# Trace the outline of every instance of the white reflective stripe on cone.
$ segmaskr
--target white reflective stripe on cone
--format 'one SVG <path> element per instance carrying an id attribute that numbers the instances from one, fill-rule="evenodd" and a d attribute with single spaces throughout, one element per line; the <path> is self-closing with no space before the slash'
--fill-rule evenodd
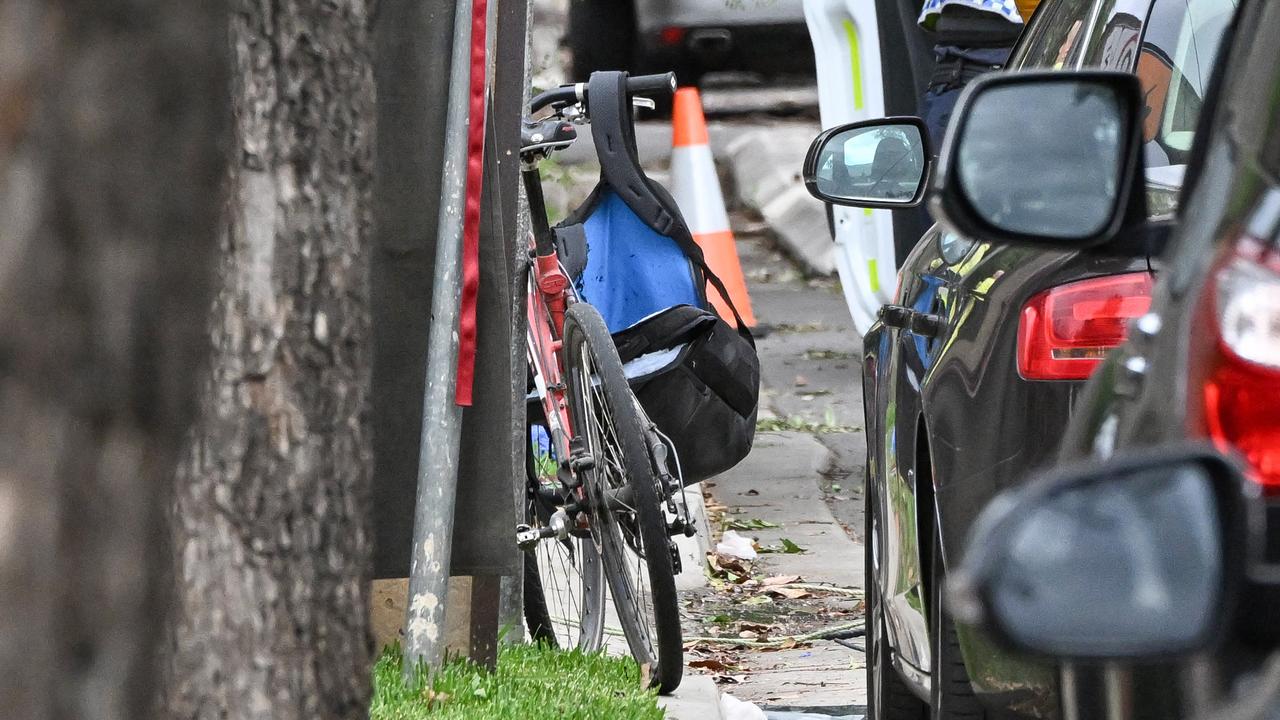
<path id="1" fill-rule="evenodd" d="M 710 147 L 706 145 L 673 147 L 671 165 L 671 183 L 673 196 L 691 232 L 696 234 L 719 232 L 731 229 L 724 205 L 723 196 Z"/>

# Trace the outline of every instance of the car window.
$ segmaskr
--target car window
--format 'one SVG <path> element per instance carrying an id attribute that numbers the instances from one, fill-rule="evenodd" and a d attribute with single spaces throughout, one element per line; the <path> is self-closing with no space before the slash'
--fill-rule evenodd
<path id="1" fill-rule="evenodd" d="M 1147 168 L 1183 168 L 1187 163 L 1207 88 L 1223 36 L 1235 11 L 1237 0 L 1157 0 L 1143 36 L 1136 67 L 1145 98 L 1144 135 Z"/>
<path id="2" fill-rule="evenodd" d="M 1085 38 L 1080 32 L 1095 0 L 1045 0 L 1053 3 L 1047 7 L 1041 7 L 1035 15 L 1010 63 L 1012 69 L 1058 68 L 1068 66 L 1069 58 L 1076 54 Z"/>
<path id="3" fill-rule="evenodd" d="M 1083 55 L 1082 66 L 1130 72 L 1134 69 L 1144 23 L 1152 4 L 1152 0 L 1103 0 L 1095 11 L 1093 28 L 1088 46 Z M 1180 3 L 1184 0 L 1174 0 Z"/>

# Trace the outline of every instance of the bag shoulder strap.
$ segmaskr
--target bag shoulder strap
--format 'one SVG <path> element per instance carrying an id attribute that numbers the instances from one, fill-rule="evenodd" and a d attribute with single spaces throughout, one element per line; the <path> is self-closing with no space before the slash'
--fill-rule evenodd
<path id="1" fill-rule="evenodd" d="M 694 240 L 674 200 L 665 188 L 648 178 L 644 173 L 639 162 L 629 99 L 626 92 L 627 73 L 623 71 L 598 71 L 591 74 L 588 87 L 593 140 L 601 166 L 603 179 L 645 224 L 660 234 L 671 238 L 700 271 L 729 307 L 736 320 L 738 332 L 750 338 L 750 332 L 723 283 L 707 264 L 701 248 Z"/>

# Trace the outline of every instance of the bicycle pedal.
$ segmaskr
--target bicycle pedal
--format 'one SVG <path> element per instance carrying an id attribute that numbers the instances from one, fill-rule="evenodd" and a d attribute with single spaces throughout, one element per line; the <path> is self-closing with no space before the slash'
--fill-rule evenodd
<path id="1" fill-rule="evenodd" d="M 518 525 L 516 538 L 518 548 L 526 552 L 533 551 L 541 540 L 552 539 L 563 539 L 568 537 L 570 531 L 567 516 L 563 515 L 563 511 L 559 511 L 551 517 L 551 527 L 543 527 L 533 528 L 525 524 Z"/>
<path id="2" fill-rule="evenodd" d="M 538 529 L 533 528 L 526 524 L 521 524 L 516 526 L 516 543 L 519 549 L 526 552 L 533 550 L 541 539 L 541 535 Z"/>

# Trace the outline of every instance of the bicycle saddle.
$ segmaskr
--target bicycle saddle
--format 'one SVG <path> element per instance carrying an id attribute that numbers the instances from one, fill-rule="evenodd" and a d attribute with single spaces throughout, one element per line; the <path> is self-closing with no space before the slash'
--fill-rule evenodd
<path id="1" fill-rule="evenodd" d="M 521 127 L 521 152 L 526 153 L 539 151 L 548 152 L 562 149 L 569 146 L 577 137 L 576 128 L 570 123 L 555 118 L 539 121 L 524 120 Z"/>

